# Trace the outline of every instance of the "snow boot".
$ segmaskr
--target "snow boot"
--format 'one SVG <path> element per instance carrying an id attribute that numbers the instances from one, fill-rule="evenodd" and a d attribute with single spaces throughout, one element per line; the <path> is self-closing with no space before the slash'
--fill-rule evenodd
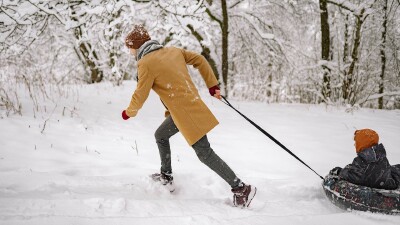
<path id="1" fill-rule="evenodd" d="M 151 178 L 155 181 L 159 182 L 163 185 L 171 192 L 173 192 L 175 189 L 173 180 L 172 171 L 162 171 L 159 173 L 155 173 L 151 175 Z"/>
<path id="2" fill-rule="evenodd" d="M 250 207 L 249 206 L 256 193 L 257 189 L 256 187 L 249 185 L 247 185 L 242 182 L 239 185 L 231 190 L 234 193 L 233 198 L 233 204 L 236 206 L 241 206 L 242 208 L 246 207 Z"/>

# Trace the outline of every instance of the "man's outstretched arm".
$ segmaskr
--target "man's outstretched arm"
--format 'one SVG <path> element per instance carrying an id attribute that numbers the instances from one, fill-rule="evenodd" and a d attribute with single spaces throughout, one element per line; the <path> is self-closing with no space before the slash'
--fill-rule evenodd
<path id="1" fill-rule="evenodd" d="M 132 96 L 131 101 L 128 107 L 125 112 L 128 117 L 132 117 L 136 116 L 138 112 L 142 107 L 144 103 L 148 97 L 153 85 L 154 81 L 154 79 L 151 74 L 149 74 L 148 70 L 142 65 L 138 65 L 138 80 L 137 87 L 133 95 Z"/>

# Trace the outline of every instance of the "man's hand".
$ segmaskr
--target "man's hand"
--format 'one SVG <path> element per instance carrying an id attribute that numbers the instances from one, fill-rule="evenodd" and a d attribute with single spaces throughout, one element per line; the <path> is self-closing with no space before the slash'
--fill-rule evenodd
<path id="1" fill-rule="evenodd" d="M 218 99 L 221 99 L 220 90 L 219 86 L 217 85 L 214 86 L 209 88 L 209 91 L 210 95 Z"/>
<path id="2" fill-rule="evenodd" d="M 126 114 L 126 110 L 125 109 L 122 113 L 122 117 L 124 120 L 128 120 L 130 117 Z"/>

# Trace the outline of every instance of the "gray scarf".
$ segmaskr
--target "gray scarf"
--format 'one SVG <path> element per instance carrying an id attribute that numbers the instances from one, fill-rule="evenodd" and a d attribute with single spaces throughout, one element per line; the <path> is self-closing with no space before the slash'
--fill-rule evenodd
<path id="1" fill-rule="evenodd" d="M 145 56 L 145 55 L 158 49 L 163 48 L 163 44 L 162 46 L 158 41 L 154 40 L 150 40 L 146 42 L 138 49 L 137 61 L 138 60 L 139 60 Z"/>

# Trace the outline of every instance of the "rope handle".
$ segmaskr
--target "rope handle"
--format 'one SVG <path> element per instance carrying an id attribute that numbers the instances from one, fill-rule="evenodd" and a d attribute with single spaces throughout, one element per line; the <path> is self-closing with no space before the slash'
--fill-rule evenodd
<path id="1" fill-rule="evenodd" d="M 226 98 L 225 96 L 221 95 L 222 98 L 221 101 L 222 102 L 234 110 L 238 113 L 254 126 L 265 135 L 273 141 L 278 145 L 292 156 L 299 161 L 304 165 L 311 170 L 318 176 L 323 180 L 325 179 L 320 175 L 313 169 L 303 161 L 296 155 L 291 151 L 284 145 L 276 139 L 266 131 L 243 114 L 234 107 L 232 105 Z"/>

